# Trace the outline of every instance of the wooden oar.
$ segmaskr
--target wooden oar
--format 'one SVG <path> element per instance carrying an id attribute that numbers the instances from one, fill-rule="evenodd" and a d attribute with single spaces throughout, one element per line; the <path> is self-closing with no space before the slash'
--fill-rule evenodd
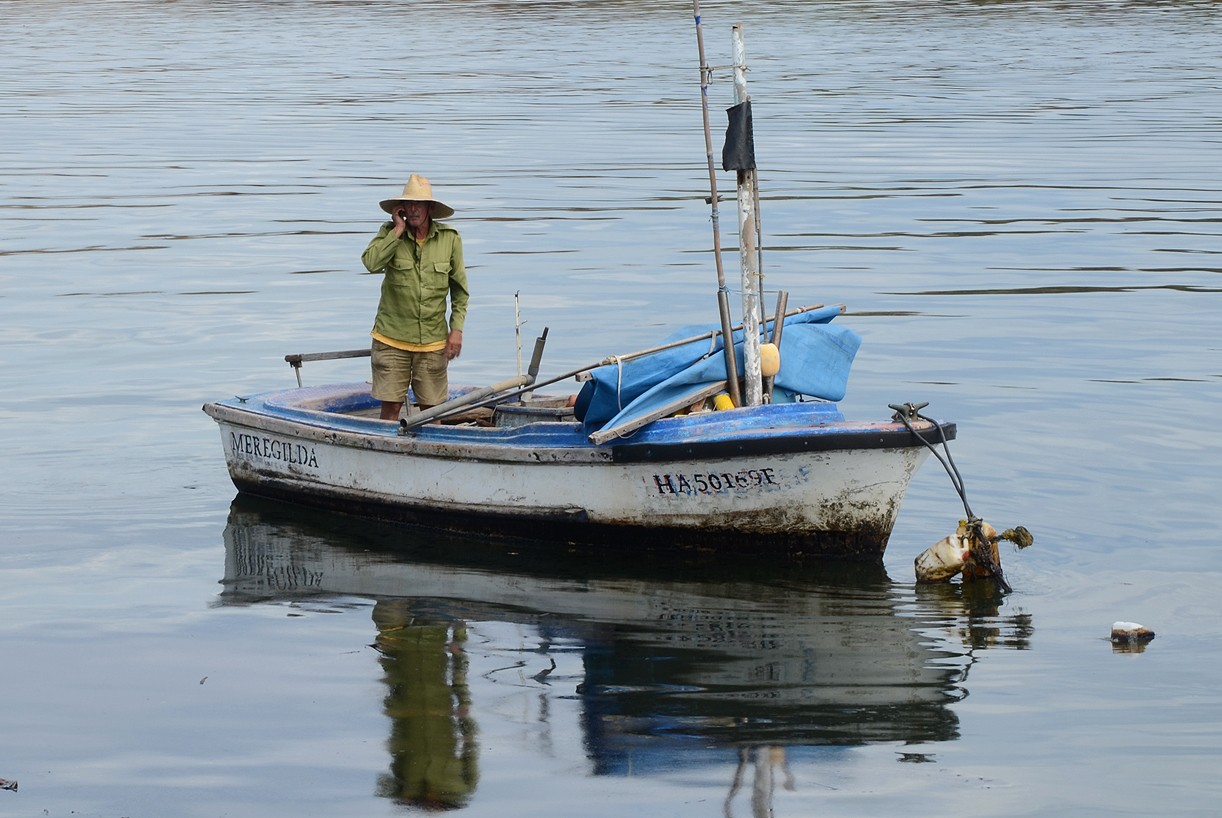
<path id="1" fill-rule="evenodd" d="M 653 354 L 702 340 L 707 340 L 722 335 L 722 330 L 712 330 L 705 333 L 631 353 L 607 357 L 596 363 L 584 366 L 536 383 L 530 389 L 538 389 L 604 366 L 608 366 Z M 824 304 L 800 307 L 785 313 L 780 317 L 785 318 L 824 308 Z M 742 328 L 742 324 L 731 326 L 731 333 Z M 840 313 L 845 311 L 844 305 L 839 305 Z M 519 393 L 531 390 L 523 389 Z"/>
<path id="2" fill-rule="evenodd" d="M 723 331 L 719 329 L 630 353 L 607 357 L 596 363 L 575 369 L 543 381 L 536 381 L 537 371 L 548 329 L 537 339 L 530 373 L 472 391 L 401 421 L 400 434 L 429 421 L 452 414 L 458 410 L 473 408 L 505 400 L 601 367 L 620 363 L 722 335 Z M 285 359 L 294 369 L 299 387 L 302 387 L 301 368 L 304 362 L 370 356 L 369 348 L 343 351 L 286 355 Z M 593 433 L 605 439 L 626 434 L 647 423 L 682 409 L 686 405 L 725 390 L 729 382 L 721 381 L 721 387 L 705 394 L 699 392 L 688 403 L 665 407 L 649 415 L 648 419 L 629 429 L 618 426 L 609 436 L 605 430 Z M 822 304 L 801 307 L 784 313 L 778 312 L 778 318 L 785 318 L 824 308 Z M 742 328 L 742 324 L 730 327 L 731 333 Z M 844 313 L 845 305 L 839 305 L 840 312 Z"/>

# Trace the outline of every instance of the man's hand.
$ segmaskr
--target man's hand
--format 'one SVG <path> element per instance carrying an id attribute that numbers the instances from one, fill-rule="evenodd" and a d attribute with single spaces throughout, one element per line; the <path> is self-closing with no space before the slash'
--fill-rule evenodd
<path id="1" fill-rule="evenodd" d="M 444 352 L 447 360 L 452 360 L 460 356 L 462 345 L 462 332 L 458 330 L 451 330 L 448 335 Z"/>

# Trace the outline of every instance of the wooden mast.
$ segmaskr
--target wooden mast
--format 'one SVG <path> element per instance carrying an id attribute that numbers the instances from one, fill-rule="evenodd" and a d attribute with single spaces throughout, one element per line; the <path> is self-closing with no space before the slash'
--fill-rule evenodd
<path id="1" fill-rule="evenodd" d="M 718 197 L 712 143 L 708 103 L 708 87 L 711 71 L 706 61 L 702 30 L 699 0 L 693 0 L 693 9 L 699 55 L 701 82 L 701 99 L 710 193 L 711 214 L 715 263 L 718 287 L 717 296 L 724 348 L 725 365 L 727 376 L 727 392 L 736 407 L 743 405 L 739 383 L 732 335 L 728 293 L 723 266 L 719 227 Z"/>

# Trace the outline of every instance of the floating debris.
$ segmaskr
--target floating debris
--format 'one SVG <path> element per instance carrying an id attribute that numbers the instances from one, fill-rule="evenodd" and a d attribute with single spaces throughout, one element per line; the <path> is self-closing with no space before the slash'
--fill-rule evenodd
<path id="1" fill-rule="evenodd" d="M 549 657 L 550 667 L 544 669 L 533 675 L 531 678 L 537 682 L 544 684 L 549 684 L 547 678 L 557 667 L 554 657 Z"/>
<path id="2" fill-rule="evenodd" d="M 999 538 L 1012 542 L 1018 550 L 1024 549 L 1032 545 L 1034 540 L 1033 536 L 1025 527 L 1020 525 L 1012 529 L 1007 529 L 1000 534 Z"/>
<path id="3" fill-rule="evenodd" d="M 1138 623 L 1122 621 L 1113 622 L 1110 638 L 1112 643 L 1120 645 L 1126 645 L 1143 644 L 1153 639 L 1155 635 L 1154 631 Z"/>
<path id="4" fill-rule="evenodd" d="M 18 791 L 18 781 L 12 781 L 0 778 L 0 790 Z"/>

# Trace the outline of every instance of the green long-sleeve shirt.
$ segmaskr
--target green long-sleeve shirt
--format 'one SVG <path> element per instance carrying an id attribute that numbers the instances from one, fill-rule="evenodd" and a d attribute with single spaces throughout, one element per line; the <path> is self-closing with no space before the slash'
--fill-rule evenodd
<path id="1" fill-rule="evenodd" d="M 444 223 L 432 222 L 424 244 L 419 244 L 406 231 L 401 239 L 394 236 L 393 222 L 385 222 L 364 252 L 361 259 L 368 271 L 385 275 L 373 330 L 381 335 L 412 344 L 429 344 L 445 340 L 451 329 L 461 331 L 464 327 L 469 295 L 460 234 L 456 229 Z M 446 318 L 447 295 L 449 300 L 450 314 L 448 324 Z"/>

